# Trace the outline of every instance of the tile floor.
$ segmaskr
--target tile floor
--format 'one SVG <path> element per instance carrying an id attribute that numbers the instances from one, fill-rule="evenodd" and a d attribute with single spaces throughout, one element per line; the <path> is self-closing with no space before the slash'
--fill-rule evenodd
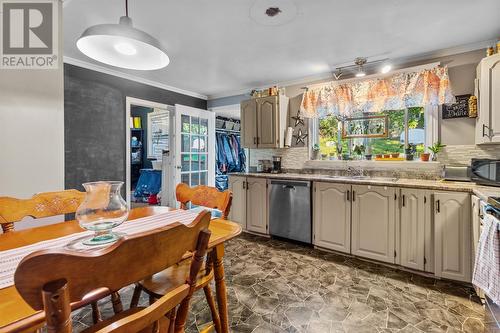
<path id="1" fill-rule="evenodd" d="M 227 243 L 225 263 L 228 290 L 231 332 L 238 332 L 389 332 L 484 332 L 483 310 L 472 288 L 451 282 L 431 279 L 351 258 L 279 241 L 245 234 Z M 194 295 L 191 314 L 188 321 L 187 332 L 196 332 L 210 321 L 210 314 L 202 292 Z M 90 310 L 86 308 L 74 315 L 76 331 L 86 327 L 91 320 Z M 130 301 L 132 289 L 127 288 L 121 292 L 125 306 Z M 104 317 L 111 313 L 110 301 L 104 301 L 102 305 Z M 146 296 L 141 300 L 146 303 Z"/>

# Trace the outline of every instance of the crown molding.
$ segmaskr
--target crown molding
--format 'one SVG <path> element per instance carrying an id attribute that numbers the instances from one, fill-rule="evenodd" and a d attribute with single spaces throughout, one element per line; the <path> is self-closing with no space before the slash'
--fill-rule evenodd
<path id="1" fill-rule="evenodd" d="M 477 50 L 493 45 L 496 40 L 485 40 L 487 41 L 482 41 L 429 52 L 416 55 L 397 58 L 390 60 L 402 65 L 407 63 L 429 59 L 444 57 Z M 264 89 L 274 85 L 283 87 L 302 84 L 310 84 L 315 81 L 319 81 L 333 78 L 331 71 L 317 74 L 296 79 L 278 82 L 271 82 L 255 87 L 230 91 L 209 95 L 208 96 L 209 100 L 217 99 L 227 97 L 244 94 L 248 94 L 253 89 Z M 334 65 L 330 66 L 335 69 L 338 65 Z"/>
<path id="2" fill-rule="evenodd" d="M 63 59 L 65 63 L 95 71 L 114 76 L 126 79 L 147 85 L 170 91 L 189 96 L 205 100 L 209 99 L 207 96 L 202 94 L 178 88 L 147 79 L 139 77 L 134 75 L 128 74 L 112 69 L 70 57 L 64 56 Z"/>

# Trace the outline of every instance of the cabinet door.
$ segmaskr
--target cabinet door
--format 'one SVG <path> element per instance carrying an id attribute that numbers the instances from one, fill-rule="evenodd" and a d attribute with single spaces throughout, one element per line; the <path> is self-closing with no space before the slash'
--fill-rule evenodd
<path id="1" fill-rule="evenodd" d="M 278 148 L 279 146 L 278 130 L 279 122 L 278 115 L 278 96 L 270 96 L 257 99 L 257 142 L 259 148 Z"/>
<path id="2" fill-rule="evenodd" d="M 352 239 L 351 250 L 353 254 L 358 256 L 391 263 L 395 263 L 395 244 L 396 190 L 390 187 L 357 185 L 352 185 Z"/>
<path id="3" fill-rule="evenodd" d="M 231 207 L 228 219 L 232 221 L 240 224 L 245 231 L 246 227 L 246 199 L 247 201 L 246 177 L 230 176 L 228 182 L 228 186 L 229 190 L 231 190 L 233 195 L 232 200 Z"/>
<path id="4" fill-rule="evenodd" d="M 402 189 L 400 199 L 401 204 L 400 215 L 400 265 L 417 270 L 424 270 L 424 258 L 425 254 L 424 241 L 424 234 L 426 213 L 425 208 L 425 190 Z"/>
<path id="5" fill-rule="evenodd" d="M 267 215 L 268 209 L 267 204 L 268 200 L 267 191 L 267 180 L 259 178 L 247 178 L 247 229 L 250 231 L 267 234 Z"/>
<path id="6" fill-rule="evenodd" d="M 489 113 L 491 121 L 490 126 L 491 142 L 500 143 L 500 56 L 497 55 L 498 59 L 492 64 L 489 70 L 490 76 L 490 84 L 491 84 L 489 92 L 490 94 L 490 102 Z"/>
<path id="7" fill-rule="evenodd" d="M 346 253 L 350 253 L 351 225 L 351 211 L 350 194 L 351 186 L 344 184 L 320 183 L 314 183 L 314 209 L 313 213 L 314 233 L 314 245 Z"/>
<path id="8" fill-rule="evenodd" d="M 253 100 L 249 100 L 241 102 L 241 143 L 243 147 L 248 148 L 257 148 L 257 105 L 256 101 L 252 99 Z"/>
<path id="9" fill-rule="evenodd" d="M 461 281 L 471 282 L 471 231 L 470 195 L 466 193 L 450 192 L 439 192 L 434 194 L 434 207 L 435 211 L 434 215 L 435 221 L 435 276 Z"/>

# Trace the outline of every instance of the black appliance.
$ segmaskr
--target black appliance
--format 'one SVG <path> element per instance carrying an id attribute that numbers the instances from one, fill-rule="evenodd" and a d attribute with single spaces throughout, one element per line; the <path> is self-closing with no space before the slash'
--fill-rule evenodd
<path id="1" fill-rule="evenodd" d="M 471 180 L 478 184 L 484 185 L 495 186 L 500 186 L 500 160 L 496 159 L 472 159 L 471 164 Z"/>
<path id="2" fill-rule="evenodd" d="M 273 156 L 273 167 L 271 171 L 271 173 L 280 173 L 282 172 L 281 165 L 282 158 L 279 156 Z"/>

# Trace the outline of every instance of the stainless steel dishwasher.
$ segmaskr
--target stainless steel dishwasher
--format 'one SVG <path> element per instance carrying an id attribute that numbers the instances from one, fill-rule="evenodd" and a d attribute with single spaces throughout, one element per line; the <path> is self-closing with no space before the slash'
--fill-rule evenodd
<path id="1" fill-rule="evenodd" d="M 311 244 L 312 227 L 311 218 L 311 183 L 306 181 L 280 180 L 270 180 L 270 196 L 269 217 L 270 233 L 271 235 Z"/>

